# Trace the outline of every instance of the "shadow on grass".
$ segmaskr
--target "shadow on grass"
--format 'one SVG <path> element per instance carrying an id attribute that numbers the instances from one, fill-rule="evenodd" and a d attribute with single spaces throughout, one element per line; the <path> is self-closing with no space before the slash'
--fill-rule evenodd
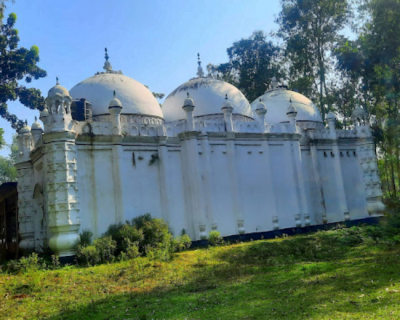
<path id="1" fill-rule="evenodd" d="M 135 289 L 140 287 L 140 279 L 132 283 L 132 292 L 99 299 L 83 306 L 64 305 L 61 312 L 49 319 L 311 319 L 320 319 L 326 317 L 330 319 L 359 317 L 364 319 L 384 318 L 392 314 L 396 319 L 399 315 L 395 301 L 399 295 L 392 285 L 400 281 L 398 269 L 400 258 L 400 247 L 375 250 L 366 246 L 344 245 L 339 236 L 324 233 L 313 235 L 290 238 L 280 241 L 264 241 L 243 245 L 213 249 L 189 267 L 186 273 L 181 276 L 183 281 L 177 281 L 172 285 L 161 285 L 140 293 Z M 175 258 L 184 257 L 184 253 Z M 156 270 L 161 275 L 163 270 Z"/>

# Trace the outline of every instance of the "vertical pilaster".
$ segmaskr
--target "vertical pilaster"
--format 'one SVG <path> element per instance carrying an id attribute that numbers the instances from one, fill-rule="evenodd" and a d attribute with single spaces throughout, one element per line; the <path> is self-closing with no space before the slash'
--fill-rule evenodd
<path id="1" fill-rule="evenodd" d="M 310 218 L 309 207 L 305 191 L 305 184 L 302 169 L 302 159 L 301 157 L 299 141 L 292 138 L 285 140 L 286 147 L 290 154 L 291 162 L 293 167 L 294 175 L 294 180 L 299 213 L 295 214 L 295 219 L 296 225 L 301 226 L 303 220 L 305 225 L 309 225 Z"/>
<path id="2" fill-rule="evenodd" d="M 199 133 L 193 131 L 191 132 L 186 132 L 181 134 L 183 162 L 186 168 L 186 174 L 184 178 L 186 202 L 187 202 L 188 212 L 191 216 L 191 220 L 195 226 L 195 239 L 207 239 L 206 220 L 203 190 L 201 176 L 198 151 L 198 142 L 197 137 Z"/>
<path id="3" fill-rule="evenodd" d="M 310 141 L 309 143 L 312 162 L 314 176 L 315 178 L 315 185 L 318 191 L 317 197 L 318 197 L 320 202 L 323 209 L 322 212 L 318 213 L 318 217 L 315 217 L 318 224 L 323 223 L 325 223 L 324 224 L 328 222 L 326 212 L 325 202 L 323 190 L 321 180 L 319 164 L 318 165 L 317 149 L 315 143 L 315 135 L 314 130 L 309 130 L 308 133 L 309 133 Z"/>
<path id="4" fill-rule="evenodd" d="M 369 214 L 373 215 L 381 213 L 386 209 L 382 201 L 383 194 L 382 196 L 381 184 L 378 171 L 376 160 L 375 147 L 373 142 L 371 138 L 360 138 L 359 143 L 356 154 L 362 171 L 362 177 L 364 185 L 367 204 L 367 210 Z"/>
<path id="5" fill-rule="evenodd" d="M 205 134 L 201 136 L 202 157 L 205 168 L 203 174 L 204 188 L 204 192 L 206 203 L 206 211 L 208 224 L 213 231 L 218 229 L 214 216 L 214 210 L 212 196 L 212 192 L 213 188 L 211 175 L 212 175 L 211 163 L 210 154 L 211 156 L 211 151 L 208 136 L 209 135 Z"/>
<path id="6" fill-rule="evenodd" d="M 239 234 L 245 234 L 245 224 L 242 207 L 240 199 L 240 195 L 238 183 L 237 170 L 235 148 L 235 144 L 234 142 L 235 138 L 235 134 L 227 132 L 227 151 L 228 171 L 230 174 L 230 185 L 233 204 L 233 214 L 237 221 L 237 229 Z"/>
<path id="7" fill-rule="evenodd" d="M 164 221 L 166 221 L 169 227 L 170 232 L 174 235 L 176 230 L 173 229 L 172 222 L 170 219 L 170 211 L 171 211 L 169 198 L 168 191 L 168 173 L 167 166 L 168 162 L 167 139 L 166 135 L 159 137 L 158 157 L 159 155 L 159 165 L 160 175 L 159 173 L 160 181 L 160 189 L 162 208 L 162 213 Z"/>
<path id="8" fill-rule="evenodd" d="M 49 242 L 49 246 L 55 253 L 61 257 L 71 256 L 75 254 L 75 247 L 79 239 L 80 216 L 79 211 L 77 178 L 77 152 L 74 138 L 75 134 L 71 132 L 60 132 L 56 133 L 48 133 L 43 136 L 46 144 L 46 155 L 47 159 L 46 164 L 47 190 L 47 209 L 49 220 L 49 228 L 51 235 Z"/>
<path id="9" fill-rule="evenodd" d="M 275 194 L 275 190 L 272 177 L 273 175 L 272 171 L 273 169 L 271 162 L 270 146 L 268 140 L 263 140 L 262 143 L 263 159 L 265 175 L 265 180 L 268 184 L 268 188 L 266 191 L 266 196 L 268 199 L 268 213 L 267 211 L 268 218 L 271 217 L 278 216 L 278 213 L 275 198 L 276 198 Z M 267 229 L 273 229 L 273 225 L 269 218 L 266 225 L 272 227 Z"/>
<path id="10" fill-rule="evenodd" d="M 112 168 L 113 173 L 114 197 L 115 213 L 116 221 L 120 223 L 124 223 L 124 211 L 122 197 L 122 193 L 123 193 L 121 180 L 123 173 L 121 169 L 122 148 L 121 143 L 121 136 L 118 135 L 113 137 L 112 155 L 113 159 Z"/>
<path id="11" fill-rule="evenodd" d="M 334 167 L 335 174 L 334 175 L 336 179 L 337 188 L 336 188 L 339 201 L 340 212 L 344 215 L 345 220 L 349 220 L 350 218 L 344 186 L 343 178 L 340 160 L 340 154 L 338 146 L 337 134 L 336 132 L 335 123 L 336 119 L 332 112 L 328 112 L 327 118 L 329 125 L 330 138 L 332 139 L 332 147 Z"/>
<path id="12" fill-rule="evenodd" d="M 18 210 L 19 232 L 19 237 L 20 239 L 19 246 L 22 251 L 25 252 L 33 251 L 35 247 L 33 220 L 32 213 L 33 215 L 33 180 L 32 182 L 33 174 L 33 169 L 32 165 L 30 161 L 26 161 L 16 164 L 18 181 Z"/>

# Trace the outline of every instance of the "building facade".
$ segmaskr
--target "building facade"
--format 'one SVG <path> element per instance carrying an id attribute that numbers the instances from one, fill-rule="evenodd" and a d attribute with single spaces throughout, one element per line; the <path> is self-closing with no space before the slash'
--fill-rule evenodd
<path id="1" fill-rule="evenodd" d="M 40 115 L 43 126 L 36 121 L 31 128 L 26 126 L 19 131 L 18 192 L 20 249 L 31 250 L 48 246 L 62 258 L 75 255 L 74 246 L 82 230 L 90 229 L 97 238 L 112 224 L 126 221 L 146 213 L 165 220 L 173 234 L 179 235 L 184 228 L 193 240 L 205 239 L 210 231 L 217 230 L 225 236 L 361 219 L 379 215 L 384 209 L 374 147 L 366 112 L 358 106 L 353 113 L 353 127 L 348 130 L 336 130 L 334 113 L 328 113 L 326 127 L 316 107 L 309 99 L 278 84 L 274 78 L 271 89 L 251 104 L 237 88 L 225 82 L 205 77 L 199 61 L 197 76 L 180 86 L 169 95 L 161 107 L 150 91 L 143 85 L 113 69 L 106 55 L 105 70 L 79 83 L 69 91 L 58 84 L 49 90 L 45 108 Z"/>

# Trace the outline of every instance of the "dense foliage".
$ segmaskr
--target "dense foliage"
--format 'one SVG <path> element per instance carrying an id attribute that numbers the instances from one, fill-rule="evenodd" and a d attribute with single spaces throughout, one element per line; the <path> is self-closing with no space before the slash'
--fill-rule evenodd
<path id="1" fill-rule="evenodd" d="M 279 47 L 270 40 L 267 40 L 267 35 L 261 31 L 256 31 L 247 39 L 242 39 L 236 42 L 227 50 L 229 62 L 216 65 L 209 64 L 207 68 L 210 76 L 232 83 L 242 91 L 248 99 L 252 101 L 262 94 L 271 84 L 271 78 L 274 76 L 279 77 L 283 76 L 282 69 L 278 63 Z"/>
<path id="2" fill-rule="evenodd" d="M 16 169 L 14 165 L 16 163 L 18 152 L 18 147 L 16 139 L 16 136 L 13 136 L 13 141 L 11 145 L 7 146 L 10 150 L 10 152 L 8 156 L 0 156 L 0 184 L 5 182 L 16 181 L 17 181 L 17 174 Z"/>
<path id="3" fill-rule="evenodd" d="M 88 265 L 94 265 L 100 263 L 111 262 L 116 259 L 119 260 L 134 259 L 140 256 L 146 256 L 161 260 L 168 260 L 173 252 L 187 250 L 191 244 L 191 240 L 189 236 L 185 234 L 179 237 L 174 238 L 169 232 L 167 223 L 160 219 L 152 218 L 150 214 L 144 214 L 124 223 L 110 225 L 105 234 L 91 243 L 92 232 L 89 230 L 85 230 L 81 233 L 78 248 L 77 258 L 78 262 Z"/>
<path id="4" fill-rule="evenodd" d="M 4 15 L 4 1 L 0 5 L 0 98 L 0 116 L 9 121 L 12 127 L 16 129 L 23 125 L 23 121 L 19 120 L 15 115 L 9 112 L 7 102 L 19 100 L 25 106 L 31 109 L 42 109 L 44 105 L 44 100 L 39 89 L 29 88 L 21 84 L 21 80 L 30 83 L 33 79 L 37 80 L 46 76 L 46 71 L 38 67 L 37 64 L 39 61 L 39 50 L 37 46 L 33 46 L 29 49 L 18 47 L 19 40 L 18 31 L 15 27 L 17 17 L 15 13 L 11 13 L 5 21 L 3 21 Z"/>

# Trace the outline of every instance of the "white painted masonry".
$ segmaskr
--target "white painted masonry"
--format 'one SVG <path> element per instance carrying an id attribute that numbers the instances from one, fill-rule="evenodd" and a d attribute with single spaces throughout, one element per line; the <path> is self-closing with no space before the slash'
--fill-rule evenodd
<path id="1" fill-rule="evenodd" d="M 329 126 L 325 127 L 315 106 L 305 97 L 277 85 L 250 105 L 242 93 L 231 85 L 204 77 L 202 70 L 198 71 L 199 76 L 178 88 L 166 99 L 163 109 L 154 103 L 154 98 L 146 87 L 112 69 L 107 57 L 104 71 L 82 82 L 70 92 L 58 84 L 49 91 L 45 107 L 40 116 L 44 129 L 37 122 L 20 130 L 18 136 L 20 155 L 17 163 L 21 249 L 28 250 L 48 246 L 60 256 L 74 256 L 74 245 L 81 230 L 90 229 L 97 238 L 112 224 L 125 221 L 146 213 L 165 220 L 174 234 L 179 235 L 183 229 L 195 240 L 206 239 L 209 231 L 218 230 L 224 236 L 322 224 L 379 215 L 384 209 L 371 132 L 364 110 L 359 106 L 353 114 L 354 128 L 347 130 L 335 130 L 335 117 L 331 112 L 327 118 Z M 81 122 L 72 118 L 71 106 L 75 99 L 85 98 L 91 105 L 93 116 Z"/>

